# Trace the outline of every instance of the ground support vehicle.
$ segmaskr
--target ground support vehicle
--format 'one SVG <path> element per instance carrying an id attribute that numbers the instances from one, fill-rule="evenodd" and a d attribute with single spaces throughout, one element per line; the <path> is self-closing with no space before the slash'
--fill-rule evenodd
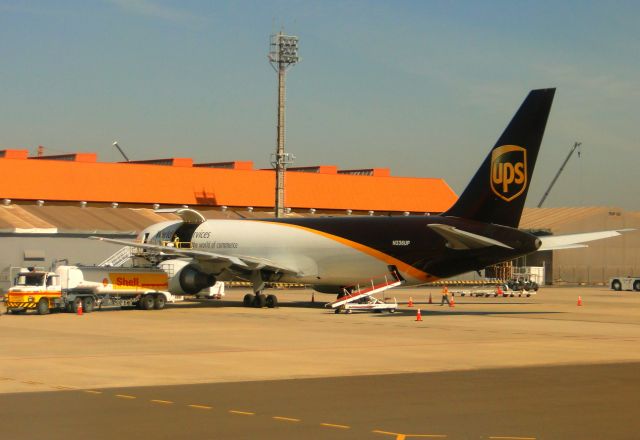
<path id="1" fill-rule="evenodd" d="M 29 310 L 34 310 L 39 314 L 46 314 L 52 310 L 76 312 L 81 307 L 87 314 L 104 305 L 135 306 L 143 310 L 162 309 L 167 302 L 173 302 L 179 299 L 168 292 L 168 276 L 163 270 L 150 268 L 125 268 L 70 266 L 59 266 L 52 272 L 25 268 L 19 272 L 13 286 L 8 290 L 6 304 L 8 313 L 23 313 Z"/>
<path id="2" fill-rule="evenodd" d="M 338 297 L 336 301 L 324 305 L 333 308 L 336 314 L 343 312 L 348 314 L 355 310 L 381 312 L 385 310 L 393 314 L 397 308 L 397 302 L 394 297 L 394 303 L 387 303 L 372 296 L 400 285 L 404 282 L 395 272 L 391 272 L 391 279 L 385 275 L 382 283 L 375 284 L 374 279 L 370 280 L 370 285 L 366 285 L 362 287 L 358 285 L 343 289 L 343 291 Z"/>
<path id="3" fill-rule="evenodd" d="M 354 311 L 371 311 L 379 313 L 386 311 L 394 314 L 398 307 L 396 299 L 393 299 L 393 303 L 380 300 L 372 296 L 367 297 L 355 302 L 350 302 L 343 305 L 342 308 L 337 308 L 336 311 L 343 311 L 348 314 L 352 313 Z"/>
<path id="4" fill-rule="evenodd" d="M 629 290 L 640 291 L 640 277 L 626 276 L 628 277 L 614 277 L 609 280 L 609 285 L 612 290 L 618 291 L 625 290 Z"/>
<path id="5" fill-rule="evenodd" d="M 527 289 L 513 290 L 506 285 L 491 289 L 485 288 L 451 291 L 452 296 L 458 295 L 462 296 L 481 297 L 524 297 L 530 297 L 537 294 L 537 290 L 525 290 Z"/>

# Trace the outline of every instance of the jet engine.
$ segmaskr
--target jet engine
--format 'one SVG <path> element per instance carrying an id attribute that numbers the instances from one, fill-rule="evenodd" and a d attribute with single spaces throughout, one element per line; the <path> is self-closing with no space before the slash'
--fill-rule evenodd
<path id="1" fill-rule="evenodd" d="M 192 295 L 196 294 L 202 290 L 211 287 L 216 283 L 215 275 L 204 272 L 190 261 L 180 260 L 166 260 L 158 266 L 169 274 L 169 291 L 173 294 L 185 294 Z"/>

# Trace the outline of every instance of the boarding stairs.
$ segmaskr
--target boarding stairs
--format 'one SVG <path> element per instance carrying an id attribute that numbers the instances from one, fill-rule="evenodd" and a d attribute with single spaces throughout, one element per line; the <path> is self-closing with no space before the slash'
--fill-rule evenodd
<path id="1" fill-rule="evenodd" d="M 122 267 L 127 261 L 131 259 L 133 255 L 134 247 L 130 246 L 124 246 L 119 250 L 99 264 L 98 266 L 118 267 Z"/>
<path id="2" fill-rule="evenodd" d="M 401 285 L 404 281 L 396 272 L 392 272 L 390 277 L 386 275 L 384 277 L 384 281 L 377 284 L 376 285 L 374 279 L 371 279 L 369 284 L 362 286 L 358 284 L 350 288 L 343 289 L 345 295 L 335 301 L 328 304 L 331 308 L 335 309 L 371 296 L 377 293 L 383 292 L 390 289 Z M 376 300 L 376 302 L 381 302 L 380 300 Z"/>

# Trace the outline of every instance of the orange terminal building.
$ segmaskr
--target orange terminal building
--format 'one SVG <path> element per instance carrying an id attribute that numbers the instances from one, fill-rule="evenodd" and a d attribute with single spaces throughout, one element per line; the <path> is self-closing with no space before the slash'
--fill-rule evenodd
<path id="1" fill-rule="evenodd" d="M 208 210 L 224 207 L 232 209 L 250 207 L 266 213 L 274 210 L 275 172 L 269 169 L 255 169 L 250 161 L 195 163 L 189 158 L 173 158 L 111 163 L 98 161 L 96 153 L 78 153 L 43 156 L 29 156 L 28 150 L 0 150 L 0 171 L 3 182 L 0 192 L 0 199 L 10 200 L 15 203 L 66 204 L 70 205 L 109 206 L 116 202 L 123 207 L 172 207 L 186 205 L 195 209 Z M 387 214 L 408 212 L 418 214 L 443 212 L 453 204 L 457 196 L 442 178 L 393 177 L 388 168 L 341 170 L 331 165 L 289 168 L 286 175 L 286 207 L 307 213 L 312 209 L 326 213 L 366 213 L 370 211 Z"/>

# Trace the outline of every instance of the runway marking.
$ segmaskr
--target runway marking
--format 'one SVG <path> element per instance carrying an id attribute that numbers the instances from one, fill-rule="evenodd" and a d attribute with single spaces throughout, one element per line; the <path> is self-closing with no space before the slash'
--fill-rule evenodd
<path id="1" fill-rule="evenodd" d="M 102 392 L 101 391 L 91 390 L 82 390 L 86 393 L 93 394 L 102 394 Z"/>
<path id="2" fill-rule="evenodd" d="M 134 396 L 121 394 L 117 394 L 114 396 L 119 398 L 126 399 L 136 399 L 136 397 Z"/>
<path id="3" fill-rule="evenodd" d="M 163 404 L 168 405 L 168 404 L 172 404 L 175 402 L 166 400 L 151 399 L 150 402 L 159 404 Z"/>
<path id="4" fill-rule="evenodd" d="M 256 414 L 253 412 L 242 411 L 234 410 L 229 410 L 228 412 L 233 414 L 251 416 Z"/>
<path id="5" fill-rule="evenodd" d="M 302 419 L 293 418 L 278 416 L 273 416 L 272 418 L 276 420 L 291 422 L 300 422 L 301 420 Z"/>
<path id="6" fill-rule="evenodd" d="M 350 429 L 351 427 L 352 426 L 335 424 L 325 423 L 320 423 L 321 426 L 326 427 L 340 429 Z"/>
<path id="7" fill-rule="evenodd" d="M 188 406 L 192 408 L 206 410 L 210 410 L 213 408 L 210 406 L 194 404 L 189 404 Z"/>

